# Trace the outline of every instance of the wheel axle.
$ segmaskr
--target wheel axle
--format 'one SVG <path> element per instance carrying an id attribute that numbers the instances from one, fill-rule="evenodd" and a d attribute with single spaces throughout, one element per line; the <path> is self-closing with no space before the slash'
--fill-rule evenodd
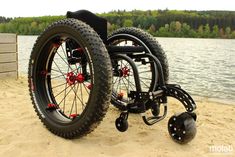
<path id="1" fill-rule="evenodd" d="M 67 75 L 66 80 L 69 86 L 74 85 L 77 81 L 79 83 L 83 83 L 85 79 L 84 75 L 80 73 L 79 72 L 76 76 L 74 73 L 75 72 L 69 72 Z"/>

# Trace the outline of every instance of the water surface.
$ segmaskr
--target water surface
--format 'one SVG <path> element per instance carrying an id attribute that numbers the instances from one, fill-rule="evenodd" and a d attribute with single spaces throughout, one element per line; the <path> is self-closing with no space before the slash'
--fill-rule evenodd
<path id="1" fill-rule="evenodd" d="M 235 40 L 217 39 L 201 39 L 179 38 L 156 38 L 159 43 L 161 44 L 167 55 L 169 64 L 170 76 L 170 83 L 175 83 L 179 84 L 191 94 L 197 96 L 212 98 L 229 101 L 231 102 L 235 102 Z M 19 72 L 26 75 L 28 67 L 28 61 L 32 48 L 37 36 L 18 36 L 19 66 Z"/>

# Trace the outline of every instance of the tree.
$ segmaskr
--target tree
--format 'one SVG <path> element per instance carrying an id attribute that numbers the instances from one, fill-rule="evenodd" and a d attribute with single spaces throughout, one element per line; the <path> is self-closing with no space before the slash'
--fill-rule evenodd
<path id="1" fill-rule="evenodd" d="M 181 30 L 182 24 L 178 21 L 176 21 L 175 23 L 175 27 L 177 28 L 175 28 L 177 32 L 180 32 Z"/>
<path id="2" fill-rule="evenodd" d="M 221 27 L 219 31 L 219 35 L 221 38 L 225 38 L 224 29 L 222 28 Z"/>
<path id="3" fill-rule="evenodd" d="M 235 39 L 235 32 L 234 30 L 231 34 L 231 38 L 234 39 Z"/>
<path id="4" fill-rule="evenodd" d="M 210 28 L 209 24 L 207 24 L 204 26 L 204 30 L 203 37 L 209 38 L 210 36 Z"/>
<path id="5" fill-rule="evenodd" d="M 156 31 L 156 29 L 154 25 L 152 24 L 149 28 L 149 32 L 152 34 L 154 34 Z"/>
<path id="6" fill-rule="evenodd" d="M 203 37 L 204 32 L 203 27 L 203 25 L 200 25 L 197 31 L 198 33 L 198 37 Z"/>
<path id="7" fill-rule="evenodd" d="M 170 32 L 172 32 L 176 31 L 176 22 L 174 21 L 173 20 L 170 24 Z"/>
<path id="8" fill-rule="evenodd" d="M 165 27 L 164 27 L 167 32 L 169 32 L 170 28 L 169 24 L 165 24 Z"/>
<path id="9" fill-rule="evenodd" d="M 33 21 L 31 24 L 31 27 L 36 28 L 37 26 L 37 22 Z"/>
<path id="10" fill-rule="evenodd" d="M 107 22 L 107 28 L 108 32 L 111 32 L 112 30 L 112 24 L 109 22 Z"/>
<path id="11" fill-rule="evenodd" d="M 169 27 L 170 27 L 169 24 L 165 24 L 165 27 L 160 27 L 156 34 L 158 36 L 165 37 L 169 37 L 170 36 Z"/>
<path id="12" fill-rule="evenodd" d="M 132 20 L 128 19 L 126 19 L 123 24 L 124 27 L 132 27 L 133 25 L 133 24 Z"/>
<path id="13" fill-rule="evenodd" d="M 182 28 L 182 36 L 185 37 L 190 37 L 190 30 L 191 30 L 189 25 L 185 23 L 183 23 Z"/>
<path id="14" fill-rule="evenodd" d="M 114 31 L 114 30 L 118 29 L 118 26 L 114 24 L 112 24 L 108 22 L 107 24 L 107 28 L 109 33 Z"/>
<path id="15" fill-rule="evenodd" d="M 230 27 L 226 27 L 225 32 L 226 37 L 229 38 L 231 37 L 231 28 Z"/>
<path id="16" fill-rule="evenodd" d="M 0 24 L 0 33 L 2 33 L 6 32 L 6 25 L 4 24 Z"/>
<path id="17" fill-rule="evenodd" d="M 213 28 L 211 35 L 211 37 L 215 38 L 219 37 L 219 29 L 218 25 L 214 25 Z"/>

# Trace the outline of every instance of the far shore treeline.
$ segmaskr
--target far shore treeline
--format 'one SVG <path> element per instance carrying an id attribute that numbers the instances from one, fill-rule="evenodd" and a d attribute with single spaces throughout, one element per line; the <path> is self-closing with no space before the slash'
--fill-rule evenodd
<path id="1" fill-rule="evenodd" d="M 117 10 L 119 11 L 112 11 L 107 13 L 97 14 L 108 20 L 108 31 L 110 32 L 121 27 L 129 27 L 134 26 L 146 30 L 150 33 L 155 36 L 164 37 L 182 37 L 205 38 L 222 38 L 235 39 L 235 11 L 187 11 L 165 10 L 142 11 L 138 10 L 128 11 L 123 10 L 123 11 Z M 8 18 L 0 16 L 0 33 L 16 33 L 20 35 L 37 35 L 41 33 L 48 25 L 55 21 L 65 18 L 65 16 L 54 16 L 32 17 L 28 17 Z"/>

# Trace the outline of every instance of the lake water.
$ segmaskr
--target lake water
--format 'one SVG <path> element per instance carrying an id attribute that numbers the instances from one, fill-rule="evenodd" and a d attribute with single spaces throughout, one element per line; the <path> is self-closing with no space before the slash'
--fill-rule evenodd
<path id="1" fill-rule="evenodd" d="M 167 55 L 169 64 L 170 76 L 170 83 L 176 83 L 181 85 L 183 89 L 184 89 L 194 96 L 206 97 L 219 100 L 227 101 L 231 103 L 235 104 L 235 40 L 213 39 L 201 39 L 179 38 L 157 38 L 157 41 L 161 44 Z M 20 74 L 27 74 L 28 64 L 29 57 L 34 43 L 37 37 L 38 36 L 18 36 L 19 65 L 19 70 Z"/>

